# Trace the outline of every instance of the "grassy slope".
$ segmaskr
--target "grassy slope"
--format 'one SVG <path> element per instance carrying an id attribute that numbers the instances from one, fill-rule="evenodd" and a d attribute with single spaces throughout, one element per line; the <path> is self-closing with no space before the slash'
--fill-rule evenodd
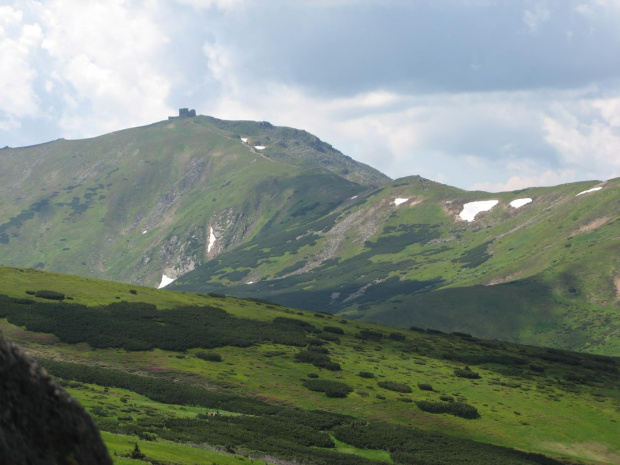
<path id="1" fill-rule="evenodd" d="M 21 149 L 5 149 L 0 152 L 0 218 L 0 247 L 1 265 L 28 266 L 81 275 L 156 286 L 163 273 L 175 277 L 204 260 L 211 226 L 217 239 L 212 254 L 251 238 L 262 227 L 277 217 L 313 206 L 307 217 L 320 214 L 337 202 L 364 190 L 366 185 L 381 184 L 387 178 L 371 168 L 356 163 L 306 132 L 251 122 L 226 122 L 206 117 L 196 117 L 121 131 L 95 138 L 76 141 L 61 140 Z M 251 145 L 259 137 L 268 148 L 261 152 L 255 151 Z M 249 145 L 241 142 L 239 134 L 250 137 Z M 319 163 L 312 160 L 324 158 L 331 162 Z"/>
<path id="2" fill-rule="evenodd" d="M 309 224 L 308 229 L 322 231 L 317 241 L 293 256 L 276 247 L 270 246 L 259 236 L 239 249 L 230 251 L 181 278 L 172 288 L 216 290 L 240 296 L 254 295 L 288 305 L 405 326 L 419 325 L 447 330 L 465 330 L 481 336 L 611 354 L 618 354 L 620 349 L 611 336 L 620 329 L 614 315 L 617 311 L 618 243 L 620 210 L 616 201 L 620 191 L 620 180 L 607 181 L 603 190 L 579 196 L 575 194 L 598 184 L 590 182 L 496 194 L 463 191 L 419 178 L 405 178 L 369 195 L 347 202 L 334 214 L 335 222 Z M 495 198 L 501 202 L 489 212 L 481 214 L 470 224 L 457 218 L 465 202 Z M 252 267 L 254 284 L 220 280 L 219 268 Z M 532 198 L 533 202 L 518 209 L 508 206 L 516 198 Z M 292 232 L 279 240 L 294 242 L 300 232 Z M 410 199 L 397 207 L 393 201 L 397 197 Z M 429 295 L 416 293 L 434 289 Z M 501 283 L 525 280 L 514 285 Z"/>
<path id="3" fill-rule="evenodd" d="M 341 327 L 345 332 L 339 344 L 329 343 L 330 357 L 344 367 L 341 372 L 331 372 L 295 362 L 292 355 L 299 350 L 288 346 L 265 344 L 245 348 L 223 347 L 215 350 L 224 358 L 224 363 L 209 363 L 196 358 L 194 349 L 184 354 L 159 350 L 144 352 L 128 352 L 118 349 L 92 349 L 86 344 L 68 345 L 51 335 L 25 331 L 2 319 L 1 324 L 6 337 L 21 344 L 35 356 L 108 367 L 145 375 L 174 379 L 181 383 L 249 395 L 310 409 L 321 409 L 440 431 L 476 440 L 595 463 L 620 463 L 615 423 L 620 403 L 617 374 L 595 370 L 600 363 L 590 356 L 578 355 L 582 365 L 574 366 L 542 360 L 535 355 L 545 352 L 541 349 L 487 341 L 471 342 L 458 337 L 405 331 L 406 342 L 393 341 L 386 337 L 383 342 L 362 341 L 354 337 L 363 328 L 383 331 L 386 335 L 393 330 L 368 323 L 340 321 L 337 317 L 300 312 L 232 298 L 222 299 L 135 287 L 136 295 L 128 294 L 129 287 L 121 284 L 36 272 L 2 269 L 0 293 L 23 297 L 25 290 L 49 289 L 66 292 L 78 303 L 107 303 L 134 296 L 166 307 L 192 302 L 223 305 L 227 311 L 240 317 L 270 320 L 278 316 L 299 318 L 320 328 L 324 325 Z M 143 415 L 147 406 L 164 415 L 194 415 L 192 407 L 173 407 L 156 403 L 131 393 L 76 386 L 70 389 L 93 413 L 102 412 L 91 407 L 98 406 L 105 410 L 104 418 L 121 415 L 119 397 L 126 395 Z M 398 401 L 404 398 L 438 400 L 440 395 L 450 395 L 476 406 L 482 417 L 477 420 L 467 420 L 447 415 L 434 415 L 422 412 L 414 404 Z M 454 377 L 453 370 L 464 366 L 463 362 L 446 360 L 446 354 L 477 356 L 508 355 L 527 359 L 527 365 L 511 366 L 488 363 L 470 366 L 483 376 L 479 381 Z M 192 463 L 195 455 L 203 452 L 186 446 L 159 441 L 152 444 L 140 440 L 141 450 L 159 461 L 177 455 L 171 463 Z M 342 381 L 354 387 L 355 392 L 345 399 L 330 399 L 304 388 L 300 383 L 309 373 L 318 373 L 321 379 Z M 377 387 L 377 380 L 390 380 L 409 384 L 413 389 L 413 394 L 400 394 Z M 110 450 L 127 451 L 137 439 L 105 434 Z M 228 456 L 216 457 L 205 453 L 203 463 L 227 463 Z M 417 383 L 432 383 L 434 392 L 418 390 Z M 365 379 L 356 375 L 361 371 L 373 372 L 377 379 Z M 544 374 L 529 370 L 529 363 L 545 368 Z M 570 376 L 582 377 L 582 381 L 569 380 Z M 117 463 L 131 463 L 124 458 Z"/>

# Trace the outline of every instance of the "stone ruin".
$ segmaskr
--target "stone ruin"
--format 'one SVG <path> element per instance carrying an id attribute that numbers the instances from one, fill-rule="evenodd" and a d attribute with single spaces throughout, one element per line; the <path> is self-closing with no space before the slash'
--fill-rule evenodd
<path id="1" fill-rule="evenodd" d="M 180 108 L 179 111 L 179 115 L 177 116 L 171 116 L 167 119 L 171 120 L 173 119 L 182 118 L 195 117 L 196 113 L 195 109 L 188 110 L 190 109 L 187 108 Z"/>

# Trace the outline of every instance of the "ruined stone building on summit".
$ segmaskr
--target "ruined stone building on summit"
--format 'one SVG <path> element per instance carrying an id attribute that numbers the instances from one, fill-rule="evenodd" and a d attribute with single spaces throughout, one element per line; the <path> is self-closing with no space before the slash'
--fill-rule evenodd
<path id="1" fill-rule="evenodd" d="M 170 120 L 180 118 L 195 117 L 196 113 L 195 109 L 188 110 L 190 109 L 186 108 L 180 108 L 179 111 L 179 115 L 177 116 L 169 116 L 168 119 Z"/>

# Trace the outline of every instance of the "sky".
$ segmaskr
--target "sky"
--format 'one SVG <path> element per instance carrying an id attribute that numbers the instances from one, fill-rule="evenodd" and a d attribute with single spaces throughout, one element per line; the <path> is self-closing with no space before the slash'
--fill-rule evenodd
<path id="1" fill-rule="evenodd" d="M 80 139 L 163 120 L 183 107 L 195 108 L 198 113 L 223 119 L 264 121 L 307 130 L 354 159 L 372 166 L 393 178 L 417 175 L 461 188 L 500 191 L 586 180 L 604 180 L 620 176 L 620 0 L 166 0 L 1 0 L 0 5 L 0 147 L 31 145 L 61 138 Z"/>

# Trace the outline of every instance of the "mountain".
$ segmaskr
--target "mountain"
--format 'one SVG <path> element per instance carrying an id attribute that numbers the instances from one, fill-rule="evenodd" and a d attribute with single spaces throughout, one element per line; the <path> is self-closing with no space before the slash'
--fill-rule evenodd
<path id="1" fill-rule="evenodd" d="M 620 359 L 481 339 L 464 333 L 410 330 L 345 319 L 329 314 L 293 309 L 257 300 L 158 289 L 22 268 L 0 267 L 0 327 L 5 338 L 18 343 L 44 367 L 92 416 L 115 463 L 223 464 L 276 463 L 304 463 L 320 465 L 434 464 L 508 465 L 619 464 L 620 458 L 616 424 L 620 395 Z"/>
<path id="2" fill-rule="evenodd" d="M 357 163 L 307 132 L 260 122 L 229 122 L 203 116 L 171 120 L 81 141 L 57 141 L 38 146 L 0 151 L 0 264 L 12 266 L 32 267 L 155 287 L 166 284 L 175 290 L 212 292 L 263 299 L 290 306 L 335 314 L 351 319 L 470 333 L 476 336 L 604 354 L 620 355 L 619 283 L 620 179 L 576 183 L 495 194 L 465 191 L 416 176 L 392 180 L 367 166 Z"/>
<path id="3" fill-rule="evenodd" d="M 323 216 L 345 199 L 389 179 L 375 170 L 352 160 L 305 131 L 273 126 L 266 122 L 228 122 L 201 116 L 161 122 L 149 126 L 121 131 L 91 139 L 72 141 L 60 140 L 37 146 L 0 150 L 0 263 L 9 266 L 25 266 L 153 286 L 159 284 L 163 275 L 175 278 L 223 251 L 245 242 L 278 220 L 295 227 L 301 218 Z"/>
<path id="4" fill-rule="evenodd" d="M 618 259 L 620 252 L 620 179 L 578 183 L 495 194 L 463 191 L 418 177 L 394 180 L 383 187 L 348 199 L 326 217 L 308 223 L 304 229 L 282 227 L 277 235 L 258 235 L 243 245 L 222 254 L 185 275 L 172 285 L 173 289 L 217 291 L 243 297 L 254 296 L 287 305 L 405 327 L 414 326 L 429 327 L 447 331 L 465 331 L 482 337 L 611 354 L 620 354 L 620 321 L 617 316 L 620 292 Z M 485 206 L 490 209 L 468 217 L 467 211 Z"/>

